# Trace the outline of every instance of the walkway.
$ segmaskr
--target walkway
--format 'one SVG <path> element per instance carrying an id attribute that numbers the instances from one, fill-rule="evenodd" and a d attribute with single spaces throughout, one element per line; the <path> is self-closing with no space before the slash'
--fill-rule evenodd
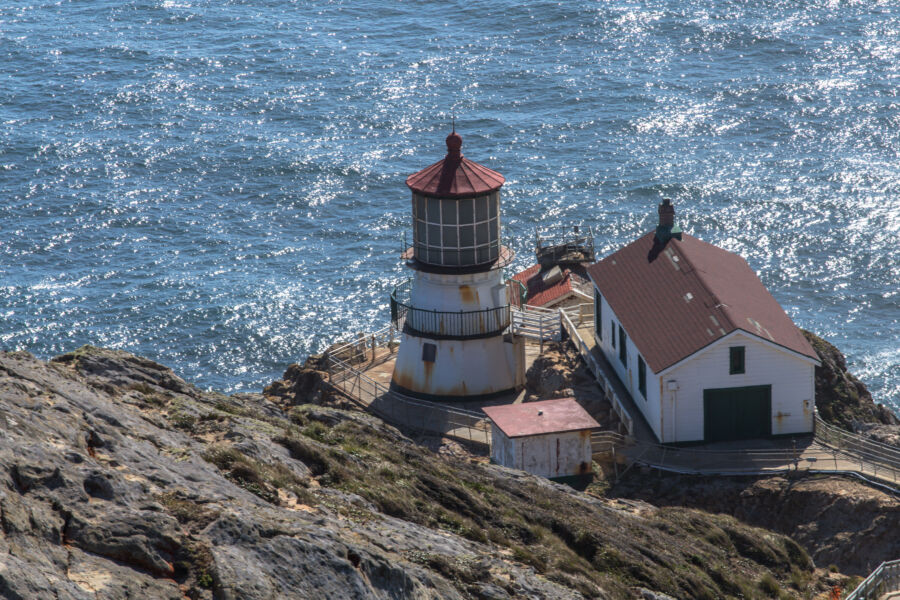
<path id="1" fill-rule="evenodd" d="M 372 413 L 390 423 L 407 428 L 485 445 L 490 445 L 490 430 L 483 413 L 407 397 L 389 389 L 396 357 L 393 332 L 383 330 L 375 334 L 361 337 L 350 344 L 334 349 L 325 358 L 330 385 L 358 408 Z"/>
<path id="2" fill-rule="evenodd" d="M 592 325 L 578 329 L 578 332 L 582 337 L 600 371 L 628 413 L 632 416 L 633 422 L 631 434 L 637 441 L 657 444 L 658 440 L 644 416 L 634 401 L 630 393 L 625 387 L 594 340 Z"/>

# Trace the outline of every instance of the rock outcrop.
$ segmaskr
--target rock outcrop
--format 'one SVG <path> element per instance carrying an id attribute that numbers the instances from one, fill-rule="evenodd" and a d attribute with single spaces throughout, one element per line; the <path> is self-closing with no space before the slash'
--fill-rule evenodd
<path id="1" fill-rule="evenodd" d="M 612 495 L 653 502 L 657 506 L 691 507 L 711 512 L 732 515 L 743 522 L 789 535 L 809 552 L 818 566 L 836 565 L 841 572 L 865 577 L 882 562 L 900 557 L 900 497 L 843 477 L 833 476 L 812 476 L 752 478 L 721 478 L 654 474 L 650 476 L 633 473 L 613 489 Z"/>
<path id="2" fill-rule="evenodd" d="M 159 364 L 122 352 L 87 347 L 45 363 L 25 353 L 0 353 L 0 594 L 5 598 L 456 598 L 634 598 L 643 596 L 708 598 L 758 595 L 757 582 L 798 597 L 821 583 L 806 552 L 789 538 L 743 524 L 732 517 L 686 508 L 659 508 L 637 501 L 599 498 L 531 476 L 487 464 L 485 460 L 441 456 L 412 442 L 401 432 L 368 415 L 312 405 L 284 408 L 260 394 L 223 395 L 199 390 Z"/>
<path id="3" fill-rule="evenodd" d="M 855 424 L 872 423 L 893 426 L 900 425 L 900 419 L 884 405 L 875 403 L 865 384 L 847 370 L 846 359 L 840 350 L 830 343 L 810 332 L 802 331 L 815 350 L 822 364 L 815 369 L 815 401 L 820 417 L 827 422 L 850 431 L 855 431 Z"/>

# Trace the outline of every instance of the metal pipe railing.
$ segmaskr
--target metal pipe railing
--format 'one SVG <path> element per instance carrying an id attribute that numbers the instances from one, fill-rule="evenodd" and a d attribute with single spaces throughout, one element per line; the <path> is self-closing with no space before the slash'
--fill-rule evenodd
<path id="1" fill-rule="evenodd" d="M 332 355 L 325 357 L 331 387 L 360 405 L 368 411 L 388 422 L 429 433 L 434 433 L 490 446 L 490 430 L 485 417 L 482 413 L 455 408 L 423 400 L 408 397 L 391 390 L 386 386 L 374 380 L 348 363 Z"/>
<path id="2" fill-rule="evenodd" d="M 634 420 L 615 392 L 613 387 L 604 375 L 602 370 L 568 314 L 565 310 L 559 310 L 559 317 L 561 326 L 589 368 L 605 396 L 610 402 L 615 412 L 625 427 L 630 436 L 634 431 Z"/>
<path id="3" fill-rule="evenodd" d="M 877 568 L 843 600 L 877 600 L 887 593 L 900 590 L 900 560 L 889 561 L 884 562 Z"/>
<path id="4" fill-rule="evenodd" d="M 446 311 L 426 309 L 412 306 L 410 302 L 411 282 L 407 281 L 395 287 L 390 296 L 390 306 L 392 323 L 399 329 L 405 327 L 417 333 L 426 335 L 451 337 L 459 339 L 485 337 L 501 333 L 510 325 L 510 306 L 508 305 L 473 311 Z"/>

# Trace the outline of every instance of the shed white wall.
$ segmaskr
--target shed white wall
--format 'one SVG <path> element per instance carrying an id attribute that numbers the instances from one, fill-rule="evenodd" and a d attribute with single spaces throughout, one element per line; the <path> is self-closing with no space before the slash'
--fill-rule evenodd
<path id="1" fill-rule="evenodd" d="M 666 373 L 659 379 L 665 401 L 665 413 L 671 426 L 664 431 L 663 442 L 704 440 L 704 419 L 703 390 L 708 389 L 771 385 L 772 435 L 813 432 L 814 384 L 814 364 L 778 347 L 738 331 L 720 340 Z M 733 346 L 745 346 L 745 374 L 729 374 L 729 349 Z M 669 380 L 676 381 L 679 389 L 673 393 L 667 390 Z"/>
<path id="2" fill-rule="evenodd" d="M 525 471 L 541 477 L 553 478 L 590 473 L 592 457 L 590 434 L 589 430 L 555 433 L 514 438 L 509 438 L 492 422 L 492 458 L 495 462 L 504 466 Z"/>
<path id="3" fill-rule="evenodd" d="M 654 374 L 648 365 L 646 369 L 646 397 L 639 391 L 638 372 L 638 360 L 639 352 L 626 329 L 626 365 L 623 365 L 619 357 L 618 341 L 618 330 L 620 323 L 617 316 L 601 294 L 601 315 L 602 326 L 601 330 L 602 338 L 597 336 L 595 325 L 594 338 L 607 360 L 613 368 L 641 411 L 657 438 L 661 440 L 660 405 L 661 390 L 659 384 L 659 377 Z M 612 346 L 612 335 L 616 335 L 616 348 Z"/>
<path id="4" fill-rule="evenodd" d="M 505 435 L 501 429 L 497 425 L 491 422 L 491 458 L 495 463 L 512 468 L 516 468 L 513 441 Z"/>

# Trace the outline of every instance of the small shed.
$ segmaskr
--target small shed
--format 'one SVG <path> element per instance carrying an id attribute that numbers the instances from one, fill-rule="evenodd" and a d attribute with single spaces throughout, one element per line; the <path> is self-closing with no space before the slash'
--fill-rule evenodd
<path id="1" fill-rule="evenodd" d="M 492 423 L 492 459 L 495 463 L 551 479 L 590 474 L 592 454 L 590 433 L 601 426 L 578 403 L 573 397 L 527 403 L 484 407 L 483 410 Z"/>

